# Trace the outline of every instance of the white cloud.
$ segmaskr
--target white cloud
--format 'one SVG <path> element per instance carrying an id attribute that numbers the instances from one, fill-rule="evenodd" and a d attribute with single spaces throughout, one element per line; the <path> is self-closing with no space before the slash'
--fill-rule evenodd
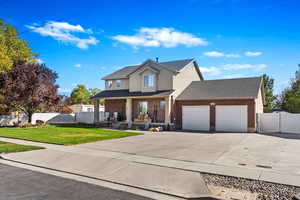
<path id="1" fill-rule="evenodd" d="M 81 66 L 81 64 L 75 64 L 74 66 L 78 68 L 82 67 Z"/>
<path id="2" fill-rule="evenodd" d="M 213 75 L 220 75 L 221 73 L 220 69 L 216 67 L 212 66 L 213 67 L 199 67 L 201 72 L 206 74 Z"/>
<path id="3" fill-rule="evenodd" d="M 236 78 L 240 78 L 246 76 L 243 74 L 230 74 L 228 75 L 224 75 L 223 78 L 228 79 Z"/>
<path id="4" fill-rule="evenodd" d="M 113 37 L 113 39 L 118 41 L 124 43 L 128 44 L 136 48 L 137 47 L 141 46 L 148 47 L 157 47 L 161 46 L 169 48 L 171 47 L 175 47 L 179 45 L 183 45 L 188 47 L 199 46 L 204 46 L 208 45 L 208 42 L 201 38 L 197 37 L 192 34 L 178 31 L 172 28 L 141 28 L 137 31 L 139 32 L 134 35 L 118 35 Z"/>
<path id="5" fill-rule="evenodd" d="M 267 65 L 265 64 L 251 65 L 253 64 L 225 64 L 223 67 L 224 70 L 233 70 L 248 69 L 252 69 L 256 71 L 262 70 L 263 69 L 267 67 Z"/>
<path id="6" fill-rule="evenodd" d="M 42 64 L 45 62 L 41 59 L 39 58 L 35 60 L 38 62 L 36 63 Z"/>
<path id="7" fill-rule="evenodd" d="M 222 57 L 233 58 L 237 58 L 241 56 L 237 54 L 226 54 L 222 52 L 215 51 L 211 51 L 209 52 L 204 52 L 203 55 L 211 57 Z"/>
<path id="8" fill-rule="evenodd" d="M 251 57 L 258 56 L 262 55 L 262 52 L 253 52 L 247 51 L 249 52 L 245 52 L 245 55 Z"/>
<path id="9" fill-rule="evenodd" d="M 43 36 L 49 36 L 57 40 L 67 44 L 72 44 L 76 46 L 81 49 L 88 49 L 89 45 L 96 45 L 99 41 L 94 37 L 90 36 L 87 38 L 82 38 L 78 37 L 71 33 L 76 33 L 92 34 L 92 30 L 90 29 L 85 29 L 80 25 L 72 25 L 66 22 L 59 22 L 51 21 L 40 27 L 38 24 L 30 25 L 25 26 L 34 32 L 38 33 Z"/>

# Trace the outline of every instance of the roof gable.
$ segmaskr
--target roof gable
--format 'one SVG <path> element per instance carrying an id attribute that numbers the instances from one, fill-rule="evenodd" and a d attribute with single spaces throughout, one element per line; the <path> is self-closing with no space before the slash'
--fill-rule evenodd
<path id="1" fill-rule="evenodd" d="M 178 60 L 174 61 L 162 62 L 158 63 L 152 60 L 147 60 L 140 65 L 131 66 L 127 66 L 102 78 L 104 80 L 113 79 L 117 79 L 128 78 L 130 74 L 131 74 L 146 65 L 149 65 L 154 68 L 159 68 L 157 69 L 163 68 L 170 71 L 174 72 L 174 73 L 179 71 L 183 68 L 188 64 L 194 60 L 195 59 L 186 59 L 184 60 Z"/>

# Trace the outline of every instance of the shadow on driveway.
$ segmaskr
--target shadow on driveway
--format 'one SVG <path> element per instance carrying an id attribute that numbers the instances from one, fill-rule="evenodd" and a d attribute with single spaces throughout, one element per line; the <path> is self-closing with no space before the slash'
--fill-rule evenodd
<path id="1" fill-rule="evenodd" d="M 287 139 L 293 139 L 300 140 L 300 134 L 292 133 L 259 133 L 259 134 L 267 136 L 276 137 Z"/>

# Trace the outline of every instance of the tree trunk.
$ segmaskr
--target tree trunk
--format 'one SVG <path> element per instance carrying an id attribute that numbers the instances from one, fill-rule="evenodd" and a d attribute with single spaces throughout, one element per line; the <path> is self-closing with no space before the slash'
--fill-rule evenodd
<path id="1" fill-rule="evenodd" d="M 33 113 L 28 113 L 28 123 L 31 123 L 32 121 L 32 117 Z"/>

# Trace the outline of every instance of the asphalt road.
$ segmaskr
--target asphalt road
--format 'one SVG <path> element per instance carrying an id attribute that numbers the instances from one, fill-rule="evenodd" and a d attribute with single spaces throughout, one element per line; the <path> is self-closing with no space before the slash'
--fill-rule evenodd
<path id="1" fill-rule="evenodd" d="M 125 192 L 114 190 L 107 188 L 99 186 L 63 178 L 55 176 L 32 171 L 7 165 L 0 164 L 0 200 L 151 200 L 148 198 L 144 197 Z"/>

